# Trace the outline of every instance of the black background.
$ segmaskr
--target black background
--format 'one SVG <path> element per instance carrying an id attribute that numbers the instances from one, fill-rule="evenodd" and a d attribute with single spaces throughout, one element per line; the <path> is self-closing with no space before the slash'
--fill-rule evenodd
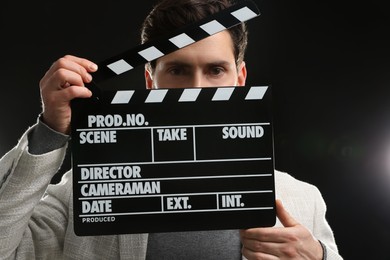
<path id="1" fill-rule="evenodd" d="M 250 21 L 250 42 L 247 56 L 248 76 L 247 85 L 257 85 L 272 84 L 275 101 L 275 133 L 276 167 L 319 187 L 328 205 L 328 219 L 334 231 L 340 252 L 346 259 L 390 259 L 390 254 L 387 247 L 390 241 L 390 102 L 388 102 L 390 77 L 390 39 L 388 31 L 390 19 L 385 1 L 358 2 L 354 1 L 256 0 L 262 15 Z M 66 54 L 72 54 L 100 61 L 139 44 L 139 26 L 154 1 L 66 1 L 48 0 L 19 2 L 4 0 L 1 9 L 1 60 L 0 155 L 4 154 L 15 145 L 22 133 L 35 122 L 41 109 L 38 84 L 40 79 L 53 61 Z M 143 73 L 134 74 L 129 82 L 130 86 L 144 86 Z M 64 169 L 71 164 L 67 158 Z"/>

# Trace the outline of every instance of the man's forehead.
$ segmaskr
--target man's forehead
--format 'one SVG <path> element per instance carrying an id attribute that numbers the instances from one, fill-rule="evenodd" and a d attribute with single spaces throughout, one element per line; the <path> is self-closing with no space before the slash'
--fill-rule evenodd
<path id="1" fill-rule="evenodd" d="M 181 67 L 194 67 L 196 62 L 192 59 L 173 59 L 171 60 L 165 60 L 158 62 L 157 66 L 166 67 L 180 66 Z M 209 59 L 205 61 L 200 63 L 197 63 L 197 65 L 206 66 L 229 66 L 234 63 L 230 61 L 226 60 L 219 60 Z"/>
<path id="2" fill-rule="evenodd" d="M 230 33 L 227 31 L 223 31 L 208 37 L 200 41 L 168 54 L 156 60 L 158 61 L 173 62 L 177 63 L 184 62 L 188 59 L 194 59 L 209 60 L 218 63 L 229 62 L 232 57 L 234 60 L 234 51 L 233 42 Z"/>

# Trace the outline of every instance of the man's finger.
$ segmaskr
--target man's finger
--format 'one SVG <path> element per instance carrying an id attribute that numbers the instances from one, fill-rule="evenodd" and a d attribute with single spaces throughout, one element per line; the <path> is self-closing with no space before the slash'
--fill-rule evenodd
<path id="1" fill-rule="evenodd" d="M 280 221 L 283 225 L 285 227 L 293 227 L 299 224 L 289 213 L 284 207 L 280 199 L 276 200 L 276 208 L 277 216 Z"/>

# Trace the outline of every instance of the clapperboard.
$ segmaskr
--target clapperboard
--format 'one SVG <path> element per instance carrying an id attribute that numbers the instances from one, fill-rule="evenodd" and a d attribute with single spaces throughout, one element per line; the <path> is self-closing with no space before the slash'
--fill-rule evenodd
<path id="1" fill-rule="evenodd" d="M 271 226 L 275 223 L 275 202 L 271 88 L 267 86 L 166 89 L 147 90 L 143 89 L 107 90 L 99 88 L 99 82 L 119 75 L 147 62 L 213 34 L 259 15 L 257 8 L 251 1 L 244 1 L 236 5 L 168 37 L 175 47 L 166 48 L 167 43 L 161 40 L 150 45 L 142 45 L 133 50 L 102 62 L 93 87 L 94 97 L 89 99 L 76 99 L 72 101 L 72 149 L 74 216 L 75 233 L 80 236 L 201 230 L 234 229 Z"/>

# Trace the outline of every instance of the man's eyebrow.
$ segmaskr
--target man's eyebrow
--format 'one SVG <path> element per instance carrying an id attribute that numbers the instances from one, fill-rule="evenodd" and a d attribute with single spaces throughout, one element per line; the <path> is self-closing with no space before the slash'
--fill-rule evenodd
<path id="1" fill-rule="evenodd" d="M 164 62 L 164 66 L 170 67 L 172 66 L 191 67 L 191 64 L 187 62 L 180 60 L 176 60 L 172 61 Z"/>
<path id="2" fill-rule="evenodd" d="M 168 61 L 163 64 L 166 66 L 177 66 L 188 67 L 192 67 L 193 65 L 189 62 L 184 61 L 180 60 L 174 60 L 172 61 Z M 204 63 L 206 64 L 206 65 L 211 67 L 212 66 L 230 66 L 231 63 L 229 61 L 223 60 L 215 60 L 217 61 L 212 61 Z"/>
<path id="3" fill-rule="evenodd" d="M 221 61 L 214 61 L 207 63 L 209 67 L 210 66 L 230 66 L 231 64 L 230 62 L 223 60 L 219 60 Z"/>

